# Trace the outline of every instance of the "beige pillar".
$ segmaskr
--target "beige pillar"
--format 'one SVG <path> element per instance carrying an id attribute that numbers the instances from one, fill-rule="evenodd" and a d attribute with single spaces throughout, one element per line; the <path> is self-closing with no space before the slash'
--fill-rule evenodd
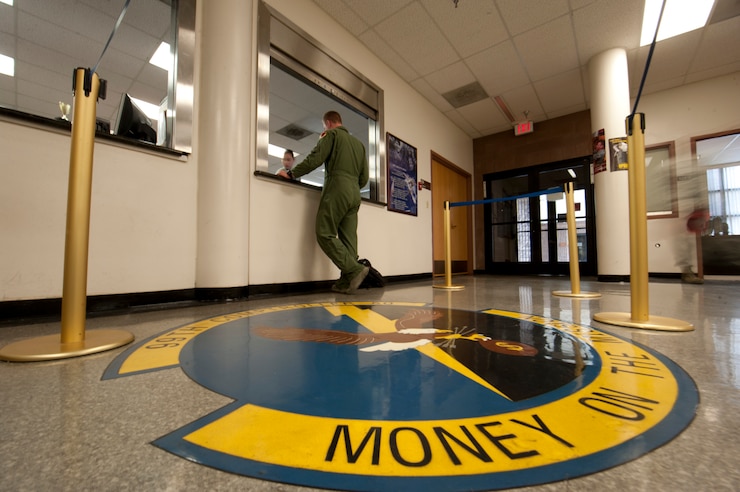
<path id="1" fill-rule="evenodd" d="M 219 289 L 240 288 L 248 285 L 249 205 L 249 179 L 252 166 L 254 122 L 252 104 L 255 80 L 252 69 L 255 62 L 255 17 L 254 0 L 211 0 L 198 3 L 199 29 L 196 33 L 199 45 L 199 68 L 197 76 L 197 145 L 194 149 L 198 164 L 198 197 L 196 289 Z"/>
<path id="2" fill-rule="evenodd" d="M 628 175 L 627 171 L 612 171 L 608 145 L 609 139 L 626 136 L 625 119 L 631 112 L 626 50 L 617 48 L 602 53 L 593 57 L 589 62 L 591 121 L 592 133 L 604 129 L 606 145 L 606 169 L 594 174 L 595 211 L 597 232 L 596 239 L 598 254 L 598 275 L 600 280 L 625 279 L 630 275 L 629 214 Z"/>

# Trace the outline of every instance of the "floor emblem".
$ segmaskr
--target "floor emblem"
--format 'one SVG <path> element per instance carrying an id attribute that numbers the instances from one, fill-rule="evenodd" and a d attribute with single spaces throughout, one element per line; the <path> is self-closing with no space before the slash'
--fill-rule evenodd
<path id="1" fill-rule="evenodd" d="M 676 364 L 656 352 L 603 331 L 538 316 L 495 310 L 475 312 L 437 307 L 421 303 L 361 302 L 302 304 L 239 312 L 193 323 L 144 340 L 120 355 L 105 371 L 104 380 L 178 367 L 202 387 L 233 398 L 235 402 L 153 442 L 157 446 L 204 465 L 243 475 L 306 486 L 346 490 L 492 490 L 546 483 L 597 472 L 636 458 L 670 441 L 691 422 L 698 404 L 698 392 L 691 378 Z"/>

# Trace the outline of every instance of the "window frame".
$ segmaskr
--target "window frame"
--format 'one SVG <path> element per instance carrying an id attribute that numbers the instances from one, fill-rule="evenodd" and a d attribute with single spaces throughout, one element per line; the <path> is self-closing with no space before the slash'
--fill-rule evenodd
<path id="1" fill-rule="evenodd" d="M 383 114 L 384 94 L 382 90 L 326 47 L 265 3 L 260 0 L 258 6 L 257 65 L 257 123 L 255 175 L 293 185 L 321 191 L 322 187 L 295 181 L 289 183 L 269 172 L 268 147 L 270 140 L 270 72 L 273 58 L 278 64 L 299 75 L 297 79 L 347 107 L 347 111 L 353 111 L 375 122 L 372 139 L 367 150 L 370 172 L 369 198 L 363 196 L 363 200 L 386 206 L 387 197 L 386 182 L 386 169 Z"/>
<path id="2" fill-rule="evenodd" d="M 691 137 L 691 150 L 692 156 L 698 164 L 699 169 L 703 169 L 705 178 L 707 179 L 707 172 L 711 170 L 740 166 L 740 163 L 727 161 L 716 164 L 702 164 L 701 159 L 701 154 L 698 154 L 697 144 L 702 141 L 736 135 L 740 138 L 740 128 L 706 135 Z M 707 188 L 707 209 L 711 211 L 710 202 L 711 204 L 711 199 L 710 195 L 711 191 Z M 728 216 L 737 218 L 738 214 L 729 214 L 725 213 L 724 216 L 726 221 Z M 721 192 L 724 203 L 726 191 L 724 188 Z M 735 189 L 730 190 L 735 192 Z"/>
<path id="3" fill-rule="evenodd" d="M 96 132 L 95 137 L 121 146 L 132 147 L 152 152 L 180 156 L 192 153 L 193 99 L 195 32 L 195 22 L 196 0 L 171 0 L 170 11 L 170 28 L 173 33 L 170 39 L 170 44 L 173 55 L 173 69 L 168 71 L 165 92 L 168 104 L 167 111 L 166 134 L 160 146 L 105 132 L 102 127 Z M 64 133 L 69 133 L 71 129 L 68 121 L 42 114 L 30 112 L 22 106 L 0 106 L 0 119 L 17 124 Z M 70 66 L 68 86 L 63 89 L 72 91 L 75 67 Z M 118 106 L 118 100 L 111 99 L 110 94 L 102 94 L 99 100 L 105 100 L 109 105 Z M 97 70 L 98 75 L 110 87 L 104 71 Z M 112 128 L 116 122 L 113 120 L 108 122 Z M 92 63 L 97 60 L 84 60 Z M 110 28 L 115 24 L 112 20 Z M 101 53 L 96 52 L 96 57 Z"/>
<path id="4" fill-rule="evenodd" d="M 676 165 L 675 158 L 675 141 L 670 141 L 645 146 L 645 153 L 646 158 L 651 151 L 667 149 L 668 157 L 668 170 L 667 174 L 668 188 L 670 197 L 671 209 L 654 211 L 647 210 L 647 220 L 658 219 L 675 218 L 679 216 L 679 212 L 677 190 Z M 646 181 L 646 190 L 649 194 L 650 183 Z"/>

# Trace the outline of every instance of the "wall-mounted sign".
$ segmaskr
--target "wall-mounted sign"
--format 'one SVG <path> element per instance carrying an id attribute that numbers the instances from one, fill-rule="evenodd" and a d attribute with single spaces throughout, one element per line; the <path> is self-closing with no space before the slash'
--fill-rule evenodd
<path id="1" fill-rule="evenodd" d="M 515 136 L 518 136 L 530 133 L 534 131 L 533 121 L 528 121 L 522 122 L 515 124 L 514 130 Z"/>
<path id="2" fill-rule="evenodd" d="M 596 174 L 607 170 L 606 161 L 605 136 L 604 129 L 601 129 L 593 133 L 592 137 L 593 143 L 593 166 L 594 174 Z"/>
<path id="3" fill-rule="evenodd" d="M 609 139 L 609 143 L 611 164 L 611 171 L 624 170 L 628 170 L 628 149 L 627 136 Z"/>
<path id="4" fill-rule="evenodd" d="M 389 210 L 416 216 L 417 212 L 417 149 L 387 132 L 388 206 Z"/>

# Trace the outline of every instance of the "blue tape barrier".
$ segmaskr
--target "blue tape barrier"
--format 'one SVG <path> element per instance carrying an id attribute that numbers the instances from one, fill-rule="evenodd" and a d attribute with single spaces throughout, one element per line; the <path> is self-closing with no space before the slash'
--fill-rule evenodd
<path id="1" fill-rule="evenodd" d="M 519 195 L 507 197 L 489 199 L 473 201 L 449 203 L 449 208 L 460 206 L 484 204 L 513 200 L 521 198 L 526 198 L 549 194 L 564 192 L 564 187 L 553 187 L 548 189 L 540 191 Z"/>

